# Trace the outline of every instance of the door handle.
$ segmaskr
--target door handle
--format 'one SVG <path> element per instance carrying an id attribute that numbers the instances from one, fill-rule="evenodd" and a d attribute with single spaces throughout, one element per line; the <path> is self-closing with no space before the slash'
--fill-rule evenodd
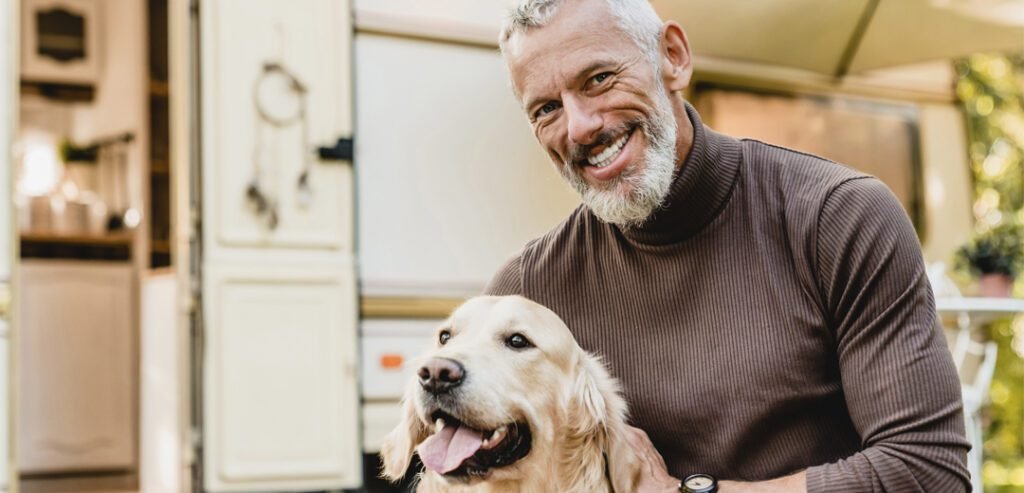
<path id="1" fill-rule="evenodd" d="M 351 138 L 339 138 L 333 146 L 327 147 L 322 146 L 317 148 L 317 153 L 320 160 L 325 161 L 347 161 L 351 163 L 354 157 L 354 140 Z"/>

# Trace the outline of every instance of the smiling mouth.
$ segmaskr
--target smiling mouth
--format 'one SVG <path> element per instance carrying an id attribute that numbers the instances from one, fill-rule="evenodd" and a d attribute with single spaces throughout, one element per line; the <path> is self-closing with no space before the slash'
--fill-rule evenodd
<path id="1" fill-rule="evenodd" d="M 598 154 L 587 157 L 581 164 L 592 166 L 598 168 L 603 168 L 608 166 L 615 161 L 635 131 L 635 127 L 625 132 L 617 139 L 607 146 Z"/>
<path id="2" fill-rule="evenodd" d="M 451 478 L 467 480 L 474 478 L 484 478 L 494 469 L 513 464 L 529 454 L 532 438 L 529 427 L 526 423 L 518 422 L 509 423 L 494 429 L 486 430 L 475 428 L 442 411 L 436 411 L 430 417 L 435 423 L 435 432 L 416 448 L 424 465 L 430 470 Z"/>

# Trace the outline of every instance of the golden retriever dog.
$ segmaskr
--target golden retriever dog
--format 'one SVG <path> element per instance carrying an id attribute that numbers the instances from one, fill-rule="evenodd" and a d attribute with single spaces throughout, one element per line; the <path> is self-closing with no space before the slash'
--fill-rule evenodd
<path id="1" fill-rule="evenodd" d="M 382 447 L 383 477 L 396 482 L 404 476 L 415 451 L 425 466 L 417 487 L 420 493 L 445 492 L 634 492 L 640 476 L 640 461 L 626 441 L 626 406 L 613 379 L 598 359 L 581 349 L 560 317 L 544 307 L 519 296 L 473 298 L 464 303 L 438 328 L 432 349 L 413 364 L 418 370 L 403 398 L 401 423 L 385 439 Z"/>

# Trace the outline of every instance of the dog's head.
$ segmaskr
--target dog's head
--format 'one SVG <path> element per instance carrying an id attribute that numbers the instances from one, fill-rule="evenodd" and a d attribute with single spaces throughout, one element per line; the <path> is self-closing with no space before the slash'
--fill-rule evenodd
<path id="1" fill-rule="evenodd" d="M 576 465 L 576 469 L 594 466 L 585 474 L 604 476 L 604 456 L 622 456 L 625 407 L 614 382 L 601 364 L 578 346 L 565 324 L 551 311 L 522 297 L 478 297 L 463 303 L 437 331 L 432 349 L 414 364 L 417 371 L 406 392 L 403 403 L 402 423 L 385 438 L 382 450 L 385 477 L 396 481 L 404 475 L 415 450 L 428 470 L 450 483 L 519 480 L 527 468 L 537 471 L 559 461 L 596 462 Z M 581 458 L 580 448 L 589 450 L 593 457 Z M 570 458 L 566 457 L 565 447 L 573 447 Z M 616 475 L 614 463 L 610 469 Z"/>

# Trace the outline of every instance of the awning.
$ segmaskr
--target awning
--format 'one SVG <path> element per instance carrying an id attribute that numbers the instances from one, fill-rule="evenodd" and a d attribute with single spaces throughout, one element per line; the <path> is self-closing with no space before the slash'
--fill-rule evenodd
<path id="1" fill-rule="evenodd" d="M 1024 50 L 1024 0 L 652 0 L 653 4 L 662 17 L 679 21 L 688 34 L 692 50 L 697 56 L 795 68 L 827 75 L 838 76 L 875 69 L 964 56 L 978 52 Z"/>

